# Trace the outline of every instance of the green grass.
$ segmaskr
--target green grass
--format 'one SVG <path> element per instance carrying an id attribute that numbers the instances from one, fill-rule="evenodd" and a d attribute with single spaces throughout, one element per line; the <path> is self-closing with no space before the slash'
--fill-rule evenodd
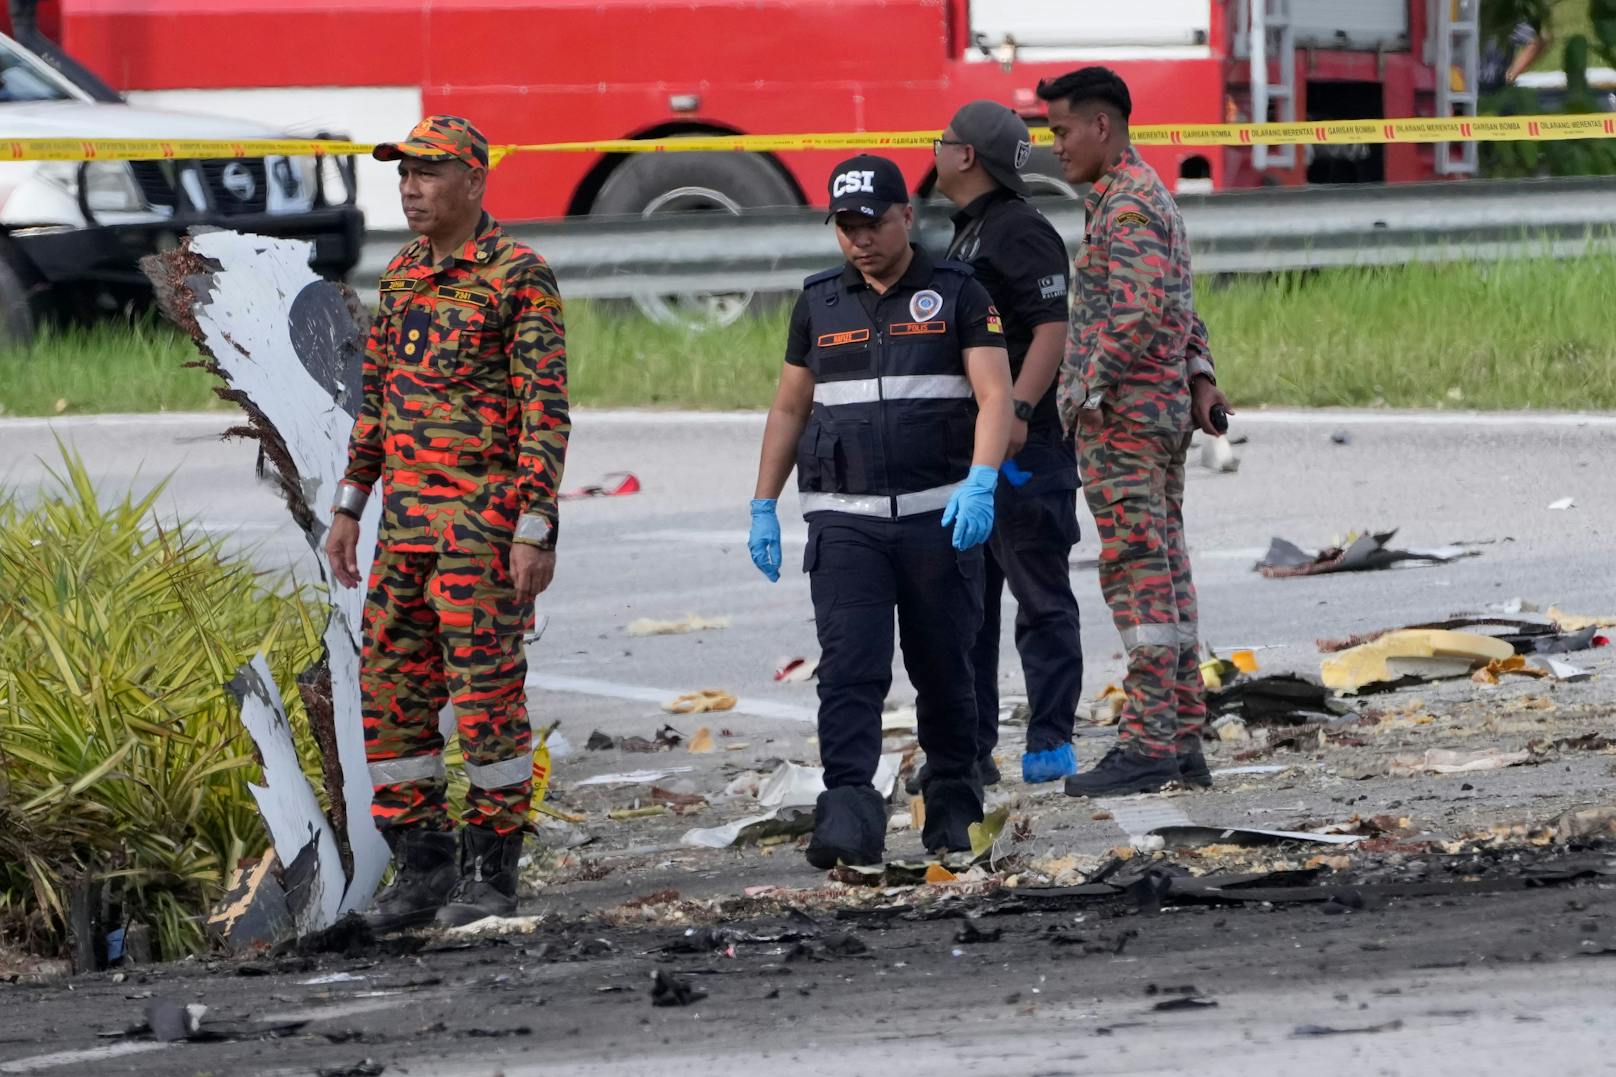
<path id="1" fill-rule="evenodd" d="M 189 411 L 225 407 L 211 392 L 211 376 L 183 364 L 198 357 L 195 347 L 173 327 L 154 321 L 42 328 L 31 347 L 0 349 L 0 415 L 43 415 L 107 412 Z"/>
<path id="2" fill-rule="evenodd" d="M 784 354 L 791 303 L 771 301 L 757 316 L 745 317 L 723 329 L 696 331 L 659 325 L 614 304 L 571 303 L 567 306 L 570 386 L 574 402 L 588 406 L 647 406 L 722 409 L 765 407 L 770 402 Z"/>
<path id="3" fill-rule="evenodd" d="M 1424 265 L 1238 281 L 1228 286 L 1203 289 L 1199 302 L 1209 329 L 1220 380 L 1236 403 L 1329 406 L 1456 407 L 1490 409 L 1602 410 L 1616 408 L 1616 306 L 1608 299 L 1616 285 L 1616 256 L 1602 255 L 1565 261 L 1525 260 L 1470 264 Z"/>
<path id="4" fill-rule="evenodd" d="M 1565 410 L 1616 408 L 1616 254 L 1573 259 L 1404 266 L 1203 282 L 1197 292 L 1223 384 L 1238 405 L 1441 407 Z M 571 395 L 584 407 L 648 406 L 723 409 L 766 407 L 771 397 L 785 341 L 790 304 L 777 302 L 725 329 L 697 332 L 656 325 L 618 304 L 574 302 L 568 306 Z M 162 326 L 50 331 L 30 354 L 0 354 L 0 406 L 10 415 L 217 408 L 205 374 L 181 366 L 192 355 L 188 343 Z"/>

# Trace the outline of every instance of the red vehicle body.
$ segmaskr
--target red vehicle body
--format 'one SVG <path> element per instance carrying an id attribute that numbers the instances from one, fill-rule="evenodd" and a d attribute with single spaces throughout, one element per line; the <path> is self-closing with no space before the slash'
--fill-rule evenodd
<path id="1" fill-rule="evenodd" d="M 1250 119 L 1252 66 L 1241 47 L 1246 4 L 1275 0 L 1131 0 L 1141 26 L 1055 45 L 987 39 L 978 24 L 1014 7 L 1047 31 L 1059 10 L 1075 21 L 1119 21 L 1111 5 L 1067 0 L 906 0 L 231 0 L 59 0 L 60 39 L 67 52 L 119 90 L 209 93 L 225 89 L 325 88 L 330 125 L 366 138 L 365 122 L 343 114 L 344 97 L 374 87 L 415 88 L 419 114 L 442 112 L 470 116 L 495 142 L 526 143 L 704 134 L 937 129 L 966 100 L 992 97 L 1038 121 L 1043 111 L 1033 91 L 1039 81 L 1091 61 L 1115 68 L 1133 88 L 1136 123 L 1210 123 Z M 843 153 L 818 151 L 755 156 L 732 154 L 614 155 L 561 153 L 515 155 L 500 166 L 490 209 L 508 220 L 588 213 L 639 213 L 728 200 L 730 208 L 793 203 L 824 204 L 827 174 Z M 1295 44 L 1294 115 L 1297 119 L 1432 115 L 1437 102 L 1426 0 L 1355 0 L 1334 6 L 1388 11 L 1379 40 L 1336 33 L 1337 48 Z M 1292 166 L 1257 170 L 1250 148 L 1161 147 L 1144 154 L 1169 183 L 1196 190 L 1316 181 L 1429 179 L 1435 173 L 1431 146 L 1362 147 L 1351 160 L 1298 153 Z M 927 149 L 892 152 L 917 190 L 928 185 L 932 157 Z M 384 134 L 401 135 L 413 117 L 398 117 Z M 1276 0 L 1320 11 L 1322 0 Z"/>

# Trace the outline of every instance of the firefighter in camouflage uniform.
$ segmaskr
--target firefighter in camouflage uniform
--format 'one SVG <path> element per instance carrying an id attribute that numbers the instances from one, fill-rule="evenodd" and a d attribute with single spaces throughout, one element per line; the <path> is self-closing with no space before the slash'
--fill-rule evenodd
<path id="1" fill-rule="evenodd" d="M 1100 586 L 1127 651 L 1126 704 L 1116 746 L 1090 770 L 1065 779 L 1068 795 L 1101 796 L 1154 791 L 1176 781 L 1207 787 L 1212 783 L 1199 740 L 1206 716 L 1199 666 L 1197 607 L 1183 527 L 1184 467 L 1194 425 L 1215 435 L 1212 409 L 1229 405 L 1216 385 L 1204 327 L 1195 313 L 1188 243 L 1179 210 L 1160 179 L 1131 146 L 1127 132 L 1132 101 L 1125 83 L 1108 69 L 1091 66 L 1039 85 L 1038 95 L 1047 102 L 1056 152 L 1069 182 L 1093 184 L 1085 202 L 1087 230 L 1074 265 L 1067 349 L 1059 377 L 1058 401 L 1063 427 L 1075 436 L 1080 476 L 1101 543 Z"/>
<path id="2" fill-rule="evenodd" d="M 376 482 L 381 482 L 381 520 L 365 610 L 361 686 L 374 818 L 393 853 L 397 873 L 370 916 L 377 930 L 397 930 L 434 920 L 449 926 L 515 910 L 516 869 L 532 790 L 532 746 L 526 705 L 524 637 L 534 622 L 534 598 L 547 587 L 554 573 L 558 485 L 569 431 L 562 310 L 554 276 L 541 257 L 507 236 L 481 208 L 490 158 L 486 139 L 464 119 L 437 115 L 422 121 L 404 141 L 377 146 L 376 159 L 399 162 L 401 200 L 415 238 L 386 269 L 363 364 L 363 400 L 355 423 L 326 548 L 338 583 L 357 587 L 357 522 Z M 448 810 L 439 713 L 452 703 L 469 790 L 458 841 Z"/>

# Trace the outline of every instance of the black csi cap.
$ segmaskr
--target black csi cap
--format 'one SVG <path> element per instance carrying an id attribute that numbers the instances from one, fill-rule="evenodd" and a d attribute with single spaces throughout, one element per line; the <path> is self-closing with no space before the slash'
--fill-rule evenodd
<path id="1" fill-rule="evenodd" d="M 908 204 L 909 197 L 903 176 L 898 166 L 886 158 L 867 154 L 854 157 L 838 165 L 832 173 L 828 187 L 830 197 L 828 221 L 841 212 L 854 212 L 872 219 L 880 217 L 894 204 Z"/>

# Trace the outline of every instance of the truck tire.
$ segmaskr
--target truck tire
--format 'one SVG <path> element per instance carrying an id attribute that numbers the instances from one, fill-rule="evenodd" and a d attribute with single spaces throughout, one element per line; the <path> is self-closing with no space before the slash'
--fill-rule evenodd
<path id="1" fill-rule="evenodd" d="M 1027 165 L 1020 171 L 1029 188 L 1030 197 L 1060 197 L 1078 200 L 1084 195 L 1065 180 L 1062 168 L 1050 147 L 1039 145 L 1033 148 Z"/>
<path id="2" fill-rule="evenodd" d="M 790 181 L 765 158 L 755 154 L 719 153 L 634 154 L 610 174 L 591 208 L 590 216 L 649 216 L 678 213 L 704 213 L 738 215 L 746 210 L 799 205 L 800 201 Z M 728 325 L 762 302 L 752 291 L 732 293 L 647 294 L 634 298 L 635 305 L 654 321 L 700 328 Z"/>
<path id="3" fill-rule="evenodd" d="M 32 342 L 35 332 L 35 322 L 28 289 L 24 282 L 24 275 L 12 261 L 11 256 L 4 245 L 0 245 L 0 348 L 16 348 L 25 347 Z"/>

